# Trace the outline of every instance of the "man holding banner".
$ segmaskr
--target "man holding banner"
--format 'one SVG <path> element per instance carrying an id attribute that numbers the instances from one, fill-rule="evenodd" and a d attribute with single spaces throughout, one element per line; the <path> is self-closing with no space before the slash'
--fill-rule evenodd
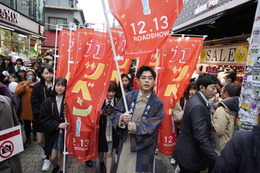
<path id="1" fill-rule="evenodd" d="M 146 66 L 141 66 L 137 72 L 136 76 L 138 80 L 140 86 L 140 90 L 133 91 L 126 94 L 126 102 L 130 112 L 126 112 L 122 99 L 116 107 L 111 119 L 114 126 L 117 132 L 120 136 L 120 140 L 118 152 L 119 158 L 117 173 L 147 172 L 151 172 L 153 167 L 154 154 L 157 144 L 158 130 L 162 120 L 164 116 L 164 110 L 162 101 L 155 95 L 153 91 L 153 87 L 155 82 L 156 74 L 154 70 L 150 67 Z"/>

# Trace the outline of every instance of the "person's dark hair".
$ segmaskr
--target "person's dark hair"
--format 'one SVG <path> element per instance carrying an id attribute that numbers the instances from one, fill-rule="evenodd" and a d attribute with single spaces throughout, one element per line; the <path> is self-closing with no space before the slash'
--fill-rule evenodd
<path id="1" fill-rule="evenodd" d="M 3 56 L 3 60 L 0 66 L 1 71 L 5 71 L 5 70 L 9 72 L 10 72 L 8 69 L 14 68 L 14 65 L 12 61 L 11 60 L 11 56 Z M 10 63 L 9 63 L 7 68 L 6 69 L 5 62 L 4 60 L 10 60 Z"/>
<path id="2" fill-rule="evenodd" d="M 57 92 L 55 90 L 56 85 L 61 85 L 65 86 L 65 91 L 66 93 L 67 83 L 67 79 L 66 79 L 62 77 L 58 78 L 55 80 L 54 88 L 53 86 L 52 96 L 57 96 Z"/>
<path id="3" fill-rule="evenodd" d="M 41 75 L 46 68 L 48 71 L 53 73 L 53 67 L 50 65 L 47 64 L 41 68 Z"/>
<path id="4" fill-rule="evenodd" d="M 115 81 L 110 81 L 110 86 L 109 84 L 108 92 L 116 92 L 117 90 L 117 85 Z"/>
<path id="5" fill-rule="evenodd" d="M 214 84 L 218 84 L 219 82 L 219 81 L 216 75 L 211 74 L 207 73 L 202 73 L 204 74 L 199 75 L 197 80 L 196 83 L 198 90 L 200 90 L 200 85 L 204 86 L 206 89 L 208 85 Z"/>
<path id="6" fill-rule="evenodd" d="M 126 74 L 122 74 L 121 77 L 122 80 L 125 76 L 129 81 L 129 84 L 127 85 L 126 90 L 129 91 L 131 90 L 131 85 L 130 84 L 131 80 L 129 76 Z"/>
<path id="7" fill-rule="evenodd" d="M 32 69 L 30 69 L 26 71 L 24 75 L 24 80 L 26 80 L 26 76 L 28 72 L 32 72 L 34 76 L 34 78 L 33 82 L 36 82 L 37 81 L 37 77 L 35 71 Z"/>
<path id="8" fill-rule="evenodd" d="M 241 86 L 240 86 L 235 83 L 228 83 L 223 87 L 223 91 L 228 93 L 229 97 L 239 96 L 241 91 Z"/>
<path id="9" fill-rule="evenodd" d="M 154 79 L 156 79 L 156 74 L 154 70 L 152 70 L 154 69 L 148 66 L 143 66 L 139 68 L 136 74 L 136 77 L 139 79 L 143 72 L 146 71 L 150 71 Z"/>
<path id="10" fill-rule="evenodd" d="M 197 86 L 195 82 L 189 82 L 189 83 L 186 90 L 184 94 L 185 99 L 188 99 L 190 97 L 189 93 L 189 89 L 190 90 L 192 89 L 197 90 Z"/>
<path id="11" fill-rule="evenodd" d="M 16 63 L 15 63 L 16 65 L 18 60 L 19 61 L 21 62 L 21 66 L 25 65 L 24 64 L 22 59 L 21 58 L 17 58 L 19 59 L 16 59 Z"/>
<path id="12" fill-rule="evenodd" d="M 236 73 L 233 71 L 228 72 L 224 73 L 227 75 L 225 76 L 227 79 L 231 79 L 231 82 L 235 82 L 236 78 Z"/>

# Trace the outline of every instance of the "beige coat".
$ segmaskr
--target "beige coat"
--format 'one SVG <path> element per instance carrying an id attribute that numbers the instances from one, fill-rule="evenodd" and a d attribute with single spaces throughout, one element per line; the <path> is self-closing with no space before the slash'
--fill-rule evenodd
<path id="1" fill-rule="evenodd" d="M 222 103 L 218 103 L 218 106 L 212 117 L 212 125 L 218 136 L 221 150 L 225 147 L 226 143 L 231 139 L 234 133 L 234 129 L 236 117 L 237 112 L 233 111 L 230 110 L 226 105 Z"/>
<path id="2" fill-rule="evenodd" d="M 0 131 L 3 130 L 10 128 L 14 126 L 19 125 L 19 123 L 14 110 L 9 106 L 13 106 L 11 105 L 11 101 L 8 97 L 0 95 Z M 3 173 L 22 173 L 22 169 L 21 162 L 19 155 L 16 155 L 4 161 L 0 162 L 0 172 Z"/>

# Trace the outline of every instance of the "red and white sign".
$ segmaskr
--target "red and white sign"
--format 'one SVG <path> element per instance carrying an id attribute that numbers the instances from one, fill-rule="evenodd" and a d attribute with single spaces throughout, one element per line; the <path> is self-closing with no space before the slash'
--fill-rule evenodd
<path id="1" fill-rule="evenodd" d="M 126 37 L 126 50 L 125 54 L 136 54 L 152 52 L 166 41 L 169 35 L 169 33 L 178 15 L 183 7 L 183 0 L 167 0 L 163 1 L 153 0 L 139 0 L 131 1 L 113 0 L 109 0 L 110 11 L 111 11 L 113 15 L 119 22 L 124 30 Z"/>
<path id="2" fill-rule="evenodd" d="M 24 150 L 23 145 L 22 137 L 21 132 L 21 126 L 19 125 L 14 127 L 0 131 L 0 162 L 1 162 L 23 151 Z"/>

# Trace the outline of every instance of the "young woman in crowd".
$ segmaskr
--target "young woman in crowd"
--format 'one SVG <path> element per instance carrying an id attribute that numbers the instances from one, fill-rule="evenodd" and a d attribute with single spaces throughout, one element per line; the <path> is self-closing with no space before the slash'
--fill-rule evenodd
<path id="1" fill-rule="evenodd" d="M 31 133 L 31 126 L 33 118 L 31 104 L 30 100 L 33 88 L 36 82 L 36 75 L 34 71 L 33 70 L 29 70 L 25 72 L 25 80 L 19 83 L 15 91 L 15 94 L 20 97 L 21 97 L 21 105 L 22 103 L 21 111 L 20 115 L 18 115 L 21 120 L 23 120 L 26 137 L 26 141 L 24 145 L 25 148 L 29 147 L 31 143 L 30 135 Z"/>
<path id="2" fill-rule="evenodd" d="M 51 162 L 54 168 L 53 167 L 52 173 L 57 173 L 60 169 L 60 173 L 64 172 L 62 171 L 63 166 L 63 160 L 64 138 L 64 129 L 68 128 L 68 123 L 65 123 L 64 112 L 65 108 L 65 104 L 64 100 L 66 88 L 67 80 L 64 78 L 58 78 L 55 82 L 54 89 L 51 96 L 43 101 L 43 102 L 40 109 L 40 120 L 42 123 L 46 136 L 45 135 L 46 144 L 45 149 L 46 147 L 46 153 L 47 155 L 51 155 Z M 60 159 L 58 159 L 58 154 L 60 154 Z"/>
<path id="3" fill-rule="evenodd" d="M 46 155 L 44 150 L 45 148 L 45 137 L 43 128 L 39 120 L 40 110 L 41 102 L 42 104 L 43 100 L 49 97 L 51 93 L 52 88 L 53 72 L 53 68 L 50 66 L 46 66 L 42 68 L 41 75 L 42 77 L 40 82 L 36 84 L 33 88 L 31 99 L 32 108 L 34 119 L 34 129 L 37 133 L 37 140 L 38 144 L 42 147 L 42 157 L 44 160 L 42 171 L 46 171 L 48 170 L 50 166 L 49 155 Z"/>
<path id="4" fill-rule="evenodd" d="M 130 91 L 131 91 L 130 81 L 130 77 L 126 74 L 122 74 L 121 77 L 123 85 L 124 91 L 126 93 Z M 119 86 L 116 93 L 116 97 L 120 99 L 122 96 L 122 94 L 120 86 Z"/>
<path id="5" fill-rule="evenodd" d="M 23 61 L 21 58 L 20 58 L 16 59 L 16 60 L 14 68 L 15 66 L 15 72 L 17 73 L 20 68 L 20 67 L 24 66 Z"/>
<path id="6" fill-rule="evenodd" d="M 113 81 L 111 81 L 109 87 L 107 95 L 102 107 L 101 112 L 99 126 L 100 126 L 99 133 L 99 151 L 100 171 L 102 173 L 110 173 L 112 168 L 113 155 L 115 151 L 114 150 L 119 147 L 118 146 L 119 139 L 112 125 L 110 118 L 110 116 L 113 112 L 118 100 L 115 96 L 117 88 L 117 84 Z M 106 158 L 106 164 L 104 164 L 104 154 Z"/>
<path id="7" fill-rule="evenodd" d="M 3 59 L 3 61 L 0 66 L 0 72 L 2 73 L 3 71 L 7 71 L 9 74 L 14 73 L 15 73 L 15 70 L 14 65 L 11 60 L 11 57 L 9 56 L 4 56 Z"/>

